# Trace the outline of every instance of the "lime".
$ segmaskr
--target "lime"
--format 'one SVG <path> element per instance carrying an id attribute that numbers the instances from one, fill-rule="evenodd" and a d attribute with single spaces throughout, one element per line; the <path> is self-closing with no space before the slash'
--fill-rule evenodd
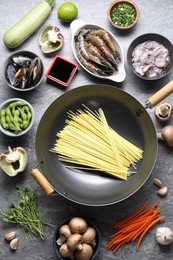
<path id="1" fill-rule="evenodd" d="M 64 22 L 70 22 L 76 18 L 78 14 L 78 9 L 75 4 L 74 4 L 71 2 L 66 2 L 62 4 L 58 9 L 58 18 Z"/>

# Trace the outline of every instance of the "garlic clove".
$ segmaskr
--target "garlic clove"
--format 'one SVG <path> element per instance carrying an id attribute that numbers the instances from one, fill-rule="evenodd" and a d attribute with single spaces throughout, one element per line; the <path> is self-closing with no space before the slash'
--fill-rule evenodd
<path id="1" fill-rule="evenodd" d="M 155 178 L 154 180 L 153 178 L 153 185 L 154 183 L 157 187 L 161 188 L 162 187 L 162 183 L 160 179 Z"/>
<path id="2" fill-rule="evenodd" d="M 11 240 L 10 244 L 10 248 L 13 250 L 16 250 L 18 246 L 19 238 L 13 238 L 15 239 Z"/>
<path id="3" fill-rule="evenodd" d="M 16 231 L 12 231 L 7 233 L 4 235 L 4 237 L 6 240 L 10 241 L 15 238 L 16 235 Z"/>
<path id="4" fill-rule="evenodd" d="M 165 186 L 165 187 L 160 188 L 157 193 L 158 193 L 158 195 L 162 196 L 166 196 L 168 192 L 168 187 Z"/>

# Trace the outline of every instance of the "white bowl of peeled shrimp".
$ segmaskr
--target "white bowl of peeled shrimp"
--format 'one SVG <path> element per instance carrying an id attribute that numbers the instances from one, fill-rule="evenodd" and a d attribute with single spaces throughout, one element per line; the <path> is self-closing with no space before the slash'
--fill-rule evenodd
<path id="1" fill-rule="evenodd" d="M 122 48 L 119 42 L 113 34 L 105 28 L 95 24 L 91 24 L 79 19 L 75 19 L 70 25 L 71 30 L 72 34 L 72 47 L 73 53 L 76 59 L 82 68 L 90 74 L 98 78 L 102 78 L 111 80 L 117 82 L 121 82 L 125 80 L 126 74 L 124 67 L 124 56 Z"/>

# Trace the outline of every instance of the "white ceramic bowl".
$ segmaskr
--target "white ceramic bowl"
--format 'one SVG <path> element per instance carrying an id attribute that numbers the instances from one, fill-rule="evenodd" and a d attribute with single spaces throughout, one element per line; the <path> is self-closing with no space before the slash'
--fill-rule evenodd
<path id="1" fill-rule="evenodd" d="M 9 104 L 17 101 L 21 101 L 25 103 L 29 108 L 32 115 L 30 122 L 27 128 L 18 133 L 14 133 L 13 131 L 7 130 L 3 128 L 1 122 L 0 123 L 0 131 L 4 134 L 11 137 L 16 137 L 21 136 L 25 134 L 30 130 L 34 123 L 35 116 L 35 112 L 33 108 L 30 103 L 23 99 L 19 98 L 13 98 L 9 99 L 4 102 L 0 105 L 0 112 L 3 108 L 4 110 Z"/>
<path id="2" fill-rule="evenodd" d="M 70 25 L 71 30 L 72 34 L 72 50 L 75 57 L 78 62 L 81 66 L 86 71 L 90 74 L 98 78 L 102 78 L 110 80 L 117 82 L 121 82 L 125 80 L 126 74 L 124 67 L 124 54 L 121 46 L 119 42 L 115 36 L 109 31 L 105 28 L 97 25 L 95 24 L 86 23 L 85 21 L 79 19 L 75 19 Z M 118 66 L 118 72 L 115 74 L 110 75 L 112 76 L 101 76 L 97 74 L 92 73 L 90 70 L 86 69 L 86 67 L 78 60 L 75 44 L 75 38 L 78 34 L 79 32 L 83 30 L 84 29 L 103 29 L 107 31 L 110 35 L 120 55 L 121 61 L 119 65 Z"/>

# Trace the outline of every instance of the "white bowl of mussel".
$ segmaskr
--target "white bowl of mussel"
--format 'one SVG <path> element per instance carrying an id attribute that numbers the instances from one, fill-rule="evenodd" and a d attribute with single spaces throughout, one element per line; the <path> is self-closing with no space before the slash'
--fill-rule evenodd
<path id="1" fill-rule="evenodd" d="M 30 130 L 34 123 L 35 117 L 35 113 L 34 109 L 31 104 L 27 101 L 23 99 L 19 98 L 10 98 L 2 103 L 0 106 L 0 131 L 4 134 L 10 137 L 17 137 L 21 136 L 25 134 Z"/>
<path id="2" fill-rule="evenodd" d="M 76 59 L 82 68 L 90 74 L 98 78 L 108 79 L 117 82 L 121 82 L 125 80 L 126 74 L 124 67 L 124 54 L 121 45 L 116 37 L 109 31 L 105 28 L 95 24 L 90 23 L 86 23 L 84 20 L 76 19 L 70 24 L 70 28 L 72 33 L 72 47 L 73 53 Z"/>
<path id="3" fill-rule="evenodd" d="M 4 69 L 3 73 L 4 79 L 7 85 L 13 89 L 19 91 L 28 91 L 34 89 L 39 86 L 43 79 L 44 72 L 44 68 L 43 63 L 39 56 L 38 56 L 34 53 L 30 51 L 22 50 L 20 50 L 13 53 L 5 60 L 4 65 Z"/>

